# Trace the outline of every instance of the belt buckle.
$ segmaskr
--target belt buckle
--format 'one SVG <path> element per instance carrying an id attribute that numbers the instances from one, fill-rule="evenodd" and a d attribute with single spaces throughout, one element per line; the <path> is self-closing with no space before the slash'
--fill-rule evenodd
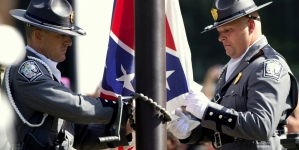
<path id="1" fill-rule="evenodd" d="M 213 144 L 216 149 L 220 148 L 221 147 L 222 147 L 221 139 L 220 134 L 219 132 L 215 132 L 214 137 L 214 143 Z"/>

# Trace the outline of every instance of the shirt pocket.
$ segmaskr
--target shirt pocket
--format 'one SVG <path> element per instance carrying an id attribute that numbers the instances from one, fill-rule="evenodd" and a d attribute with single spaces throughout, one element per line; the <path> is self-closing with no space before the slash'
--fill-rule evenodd
<path id="1" fill-rule="evenodd" d="M 247 95 L 246 88 L 243 83 L 237 83 L 239 84 L 235 85 L 234 84 L 229 87 L 226 93 L 223 98 L 223 101 L 220 103 L 224 106 L 228 108 L 233 108 L 234 110 L 242 112 L 247 111 L 246 105 L 247 101 L 246 96 Z"/>

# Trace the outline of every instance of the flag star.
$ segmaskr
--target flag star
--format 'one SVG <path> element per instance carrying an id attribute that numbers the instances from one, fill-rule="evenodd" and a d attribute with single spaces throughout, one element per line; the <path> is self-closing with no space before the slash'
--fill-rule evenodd
<path id="1" fill-rule="evenodd" d="M 171 70 L 173 71 L 166 71 L 166 87 L 169 91 L 170 90 L 167 79 L 175 70 Z"/>
<path id="2" fill-rule="evenodd" d="M 118 81 L 122 81 L 124 82 L 123 87 L 128 89 L 129 90 L 133 92 L 135 92 L 133 85 L 132 86 L 131 80 L 133 80 L 135 76 L 135 73 L 127 74 L 126 70 L 124 69 L 122 65 L 121 66 L 121 70 L 123 74 L 124 75 L 116 79 Z"/>

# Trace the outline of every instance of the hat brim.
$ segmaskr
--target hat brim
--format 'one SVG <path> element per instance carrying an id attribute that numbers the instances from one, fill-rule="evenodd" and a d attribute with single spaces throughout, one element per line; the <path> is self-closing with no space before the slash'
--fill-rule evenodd
<path id="1" fill-rule="evenodd" d="M 84 30 L 79 27 L 74 25 L 74 29 L 73 30 L 69 29 L 61 29 L 54 27 L 41 24 L 31 21 L 24 17 L 24 15 L 26 12 L 26 10 L 18 9 L 14 9 L 9 11 L 12 16 L 17 19 L 24 22 L 37 27 L 54 32 L 62 34 L 64 34 L 72 36 L 85 36 L 86 34 Z"/>
<path id="2" fill-rule="evenodd" d="M 272 3 L 272 1 L 267 3 L 266 3 L 254 8 L 255 9 L 250 10 L 247 12 L 243 14 L 235 16 L 232 17 L 227 19 L 220 22 L 216 22 L 212 25 L 205 27 L 208 28 L 203 31 L 200 33 L 204 33 L 211 30 L 223 25 L 233 21 L 242 17 L 258 10 Z"/>

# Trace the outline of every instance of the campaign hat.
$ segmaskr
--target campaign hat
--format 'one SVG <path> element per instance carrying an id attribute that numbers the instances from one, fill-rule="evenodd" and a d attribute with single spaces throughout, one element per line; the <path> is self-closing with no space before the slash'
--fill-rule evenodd
<path id="1" fill-rule="evenodd" d="M 244 16 L 246 16 L 253 19 L 259 20 L 260 19 L 255 16 L 251 16 L 250 13 L 254 12 L 272 3 L 272 1 L 270 2 L 265 3 L 259 6 L 256 5 L 253 0 L 215 0 L 214 2 L 211 10 L 212 16 L 214 20 L 214 24 L 206 27 L 204 29 L 201 33 L 207 32 L 220 26 L 228 23 Z"/>
<path id="2" fill-rule="evenodd" d="M 10 10 L 10 14 L 17 19 L 29 25 L 35 26 L 40 28 L 58 33 L 64 34 L 72 36 L 82 36 L 86 35 L 86 32 L 82 29 L 74 24 L 74 12 L 72 7 L 68 1 L 66 0 L 31 0 L 27 9 L 28 10 L 20 9 L 16 9 Z"/>

